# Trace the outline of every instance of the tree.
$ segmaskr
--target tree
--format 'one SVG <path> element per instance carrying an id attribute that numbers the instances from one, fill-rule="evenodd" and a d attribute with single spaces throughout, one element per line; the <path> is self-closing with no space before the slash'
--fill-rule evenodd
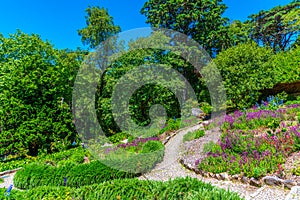
<path id="1" fill-rule="evenodd" d="M 227 30 L 229 40 L 227 41 L 230 43 L 225 46 L 228 47 L 236 46 L 239 44 L 246 43 L 250 41 L 249 34 L 250 27 L 248 23 L 244 23 L 238 20 L 234 20 L 227 28 L 228 28 L 228 32 Z"/>
<path id="2" fill-rule="evenodd" d="M 272 58 L 273 54 L 272 50 L 268 48 L 263 47 L 259 47 L 255 42 L 251 42 L 244 44 L 240 44 L 234 47 L 232 47 L 218 54 L 218 55 L 214 60 L 221 74 L 226 91 L 229 109 L 234 109 L 238 108 L 241 109 L 249 107 L 255 104 L 255 103 L 259 98 L 261 94 L 260 91 L 266 88 L 272 88 L 276 82 L 273 77 L 274 77 L 276 73 L 273 68 L 268 62 L 270 58 Z"/>
<path id="3" fill-rule="evenodd" d="M 77 71 L 83 58 L 83 52 L 79 51 L 59 50 L 54 49 L 50 43 L 42 41 L 39 36 L 34 34 L 30 35 L 18 31 L 16 34 L 12 34 L 8 38 L 0 37 L 0 102 L 0 128 L 1 126 L 0 143 L 1 155 L 10 153 L 22 155 L 37 155 L 39 151 L 44 151 L 51 152 L 67 148 L 77 137 L 72 119 L 71 106 L 71 93 Z"/>
<path id="4" fill-rule="evenodd" d="M 195 68 L 186 60 L 181 57 L 179 52 L 177 55 L 175 52 L 164 50 L 157 48 L 144 48 L 160 45 L 169 44 L 171 39 L 165 35 L 155 31 L 151 36 L 144 38 L 140 38 L 134 41 L 128 42 L 128 49 L 121 54 L 106 70 L 100 82 L 97 92 L 97 109 L 98 119 L 103 130 L 109 135 L 113 134 L 122 130 L 117 124 L 112 114 L 112 108 L 111 104 L 113 94 L 116 90 L 116 86 L 125 75 L 131 81 L 123 83 L 124 87 L 122 91 L 117 95 L 121 100 L 129 102 L 130 117 L 140 126 L 149 125 L 152 119 L 149 113 L 151 106 L 158 104 L 162 105 L 165 109 L 168 118 L 178 118 L 182 117 L 179 102 L 186 100 L 191 96 L 185 81 L 189 82 L 199 100 L 206 101 L 206 94 L 201 93 L 203 89 L 207 92 L 207 90 L 201 81 L 199 76 L 199 72 L 195 73 Z M 146 84 L 136 90 L 130 95 L 130 99 L 123 98 L 123 94 L 138 85 L 142 79 L 143 84 L 153 76 L 157 78 L 152 80 L 160 80 L 159 84 Z M 179 72 L 185 80 L 183 81 L 176 76 L 171 76 L 174 71 Z M 178 100 L 170 88 L 176 88 L 177 94 L 183 99 Z M 147 71 L 148 67 L 153 69 L 152 74 L 146 73 L 141 73 Z M 171 73 L 169 73 L 154 67 L 159 66 Z M 142 70 L 137 73 L 131 74 L 132 70 Z M 128 116 L 128 113 L 121 113 L 121 115 Z M 169 80 L 170 76 L 173 79 Z"/>
<path id="5" fill-rule="evenodd" d="M 86 19 L 86 23 L 87 27 L 84 28 L 79 30 L 78 31 L 79 36 L 81 36 L 81 40 L 84 45 L 89 45 L 89 47 L 93 49 L 94 48 L 102 42 L 106 40 L 108 38 L 120 32 L 120 27 L 115 25 L 114 26 L 113 17 L 111 17 L 106 9 L 97 7 L 88 7 L 86 10 L 87 16 L 85 17 Z"/>
<path id="6" fill-rule="evenodd" d="M 226 48 L 225 44 L 228 44 L 228 37 L 226 31 L 227 31 L 226 27 L 228 23 L 228 19 L 223 17 L 222 16 L 226 9 L 226 5 L 222 3 L 222 0 L 205 0 L 201 1 L 197 0 L 147 0 L 140 12 L 145 15 L 147 19 L 146 22 L 157 28 L 162 28 L 171 29 L 185 34 L 191 37 L 201 45 L 202 45 L 207 52 L 212 56 L 214 56 L 223 49 Z"/>
<path id="7" fill-rule="evenodd" d="M 275 51 L 284 51 L 288 49 L 296 39 L 299 34 L 300 22 L 300 0 L 296 0 L 284 6 L 279 6 L 275 7 L 268 11 L 263 10 L 256 14 L 249 16 L 250 19 L 246 22 L 251 25 L 250 33 L 249 37 L 260 45 L 271 47 Z"/>

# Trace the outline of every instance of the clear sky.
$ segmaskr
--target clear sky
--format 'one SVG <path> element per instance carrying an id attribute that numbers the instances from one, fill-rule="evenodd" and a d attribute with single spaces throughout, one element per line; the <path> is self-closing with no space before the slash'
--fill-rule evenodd
<path id="1" fill-rule="evenodd" d="M 115 24 L 120 25 L 122 30 L 122 31 L 149 26 L 145 22 L 146 18 L 139 12 L 146 0 L 0 0 L 0 33 L 6 36 L 11 33 L 15 33 L 17 28 L 26 33 L 35 33 L 41 35 L 43 39 L 48 40 L 58 48 L 67 48 L 74 49 L 77 47 L 82 47 L 80 38 L 77 34 L 77 30 L 83 28 L 85 25 L 85 9 L 89 6 L 98 6 L 107 8 L 109 12 L 114 18 Z M 229 7 L 224 15 L 232 20 L 235 19 L 246 20 L 249 15 L 257 12 L 262 9 L 266 10 L 278 5 L 283 5 L 288 3 L 292 0 L 224 0 L 224 3 Z"/>

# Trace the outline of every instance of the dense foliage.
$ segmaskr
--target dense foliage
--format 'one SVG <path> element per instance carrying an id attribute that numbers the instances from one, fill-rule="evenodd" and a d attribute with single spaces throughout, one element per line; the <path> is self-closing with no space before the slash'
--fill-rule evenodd
<path id="1" fill-rule="evenodd" d="M 82 43 L 85 45 L 89 45 L 90 48 L 94 48 L 102 42 L 119 32 L 121 30 L 119 26 L 115 25 L 114 26 L 113 17 L 109 15 L 107 9 L 96 7 L 88 7 L 86 10 L 87 16 L 85 16 L 86 22 L 86 27 L 79 30 L 78 29 L 78 33 L 81 37 Z"/>
<path id="2" fill-rule="evenodd" d="M 228 101 L 228 107 L 239 108 L 243 109 L 249 107 L 255 103 L 259 98 L 261 94 L 260 91 L 265 88 L 271 88 L 274 84 L 274 78 L 276 71 L 271 67 L 267 64 L 269 60 L 273 55 L 272 51 L 266 48 L 260 47 L 254 43 L 249 43 L 245 44 L 241 44 L 234 47 L 228 49 L 220 53 L 214 60 L 220 72 L 223 79 L 223 83 L 225 87 Z"/>
<path id="3" fill-rule="evenodd" d="M 137 175 L 119 171 L 108 167 L 102 163 L 98 161 L 94 161 L 89 164 L 77 164 L 71 161 L 67 161 L 59 164 L 58 166 L 52 166 L 48 164 L 44 164 L 34 163 L 27 165 L 22 169 L 17 172 L 14 178 L 14 182 L 15 186 L 21 189 L 27 189 L 34 188 L 40 186 L 64 186 L 64 178 L 66 178 L 66 185 L 72 187 L 79 187 L 85 185 L 90 185 L 95 183 L 99 183 L 110 180 L 114 179 L 127 178 L 131 178 Z"/>
<path id="4" fill-rule="evenodd" d="M 27 191 L 22 191 L 12 190 L 10 197 L 10 199 L 22 200 L 25 199 L 67 199 L 65 200 L 78 199 L 119 199 L 169 199 L 199 199 L 208 200 L 217 199 L 240 200 L 242 199 L 237 194 L 223 189 L 219 189 L 209 184 L 193 178 L 178 178 L 164 182 L 147 180 L 127 179 L 109 181 L 99 184 L 95 184 L 78 188 L 64 187 L 50 187 L 46 186 L 34 188 Z M 4 188 L 0 192 L 5 193 Z"/>
<path id="5" fill-rule="evenodd" d="M 50 154 L 46 154 L 40 155 L 36 157 L 32 156 L 20 157 L 17 155 L 12 156 L 12 155 L 9 156 L 1 162 L 0 163 L 0 171 L 12 170 L 13 169 L 22 167 L 30 163 L 37 162 L 43 163 L 45 164 L 50 163 L 53 165 L 57 165 L 58 162 L 64 162 L 65 160 L 69 160 L 74 162 L 77 163 L 82 163 L 83 161 L 84 156 L 86 156 L 92 159 L 92 157 L 89 152 L 81 148 L 73 148 L 71 149 L 54 153 Z"/>
<path id="6" fill-rule="evenodd" d="M 11 35 L 7 38 L 0 36 L 0 102 L 0 155 L 6 154 L 33 155 L 37 155 L 39 151 L 52 152 L 66 148 L 76 139 L 76 133 L 72 122 L 71 107 L 71 97 L 72 87 L 77 70 L 83 57 L 83 53 L 79 51 L 58 50 L 54 49 L 50 43 L 42 41 L 38 35 L 28 35 L 19 31 L 15 34 Z"/>
<path id="7" fill-rule="evenodd" d="M 145 15 L 147 19 L 146 22 L 157 28 L 166 28 L 181 32 L 191 37 L 201 45 L 202 45 L 207 52 L 212 56 L 221 51 L 224 47 L 224 45 L 228 43 L 226 35 L 226 26 L 228 22 L 228 19 L 222 16 L 227 6 L 220 0 L 207 0 L 203 1 L 191 0 L 182 0 L 178 1 L 170 0 L 164 1 L 150 0 L 146 2 L 140 12 Z"/>

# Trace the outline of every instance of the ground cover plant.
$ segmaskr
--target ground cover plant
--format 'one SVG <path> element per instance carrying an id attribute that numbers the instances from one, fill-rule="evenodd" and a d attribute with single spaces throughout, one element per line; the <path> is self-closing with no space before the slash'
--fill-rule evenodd
<path id="1" fill-rule="evenodd" d="M 210 147 L 207 153 L 207 157 L 198 162 L 198 169 L 215 173 L 227 172 L 230 174 L 237 174 L 244 173 L 246 176 L 258 178 L 269 173 L 281 173 L 283 169 L 283 165 L 287 157 L 292 153 L 300 150 L 300 124 L 297 118 L 300 112 L 300 104 L 282 105 L 282 102 L 278 103 L 276 98 L 271 97 L 266 101 L 261 104 L 257 104 L 252 108 L 245 111 L 236 111 L 225 116 L 225 120 L 222 124 L 222 134 L 218 142 Z"/>
<path id="2" fill-rule="evenodd" d="M 183 142 L 194 140 L 204 136 L 205 135 L 205 131 L 203 130 L 195 130 L 197 131 L 189 132 L 183 136 Z"/>
<path id="3" fill-rule="evenodd" d="M 111 147 L 106 147 L 98 148 L 94 153 L 95 157 L 96 157 L 102 162 L 111 167 L 119 170 L 124 171 L 135 173 L 143 173 L 148 171 L 152 169 L 157 163 L 162 161 L 164 154 L 164 145 L 160 142 L 158 137 L 151 137 L 147 138 L 137 138 L 130 141 L 128 139 L 127 143 L 118 143 Z"/>
<path id="4" fill-rule="evenodd" d="M 67 187 L 52 187 L 46 186 L 38 187 L 25 191 L 20 191 L 12 190 L 10 197 L 10 199 L 22 200 L 27 199 L 64 199 L 68 200 L 75 199 L 73 200 L 85 199 L 89 200 L 100 199 L 170 199 L 191 199 L 189 200 L 198 199 L 208 200 L 217 199 L 241 200 L 238 194 L 222 189 L 217 188 L 209 184 L 193 178 L 188 177 L 186 178 L 179 178 L 165 182 L 148 180 L 126 179 L 108 181 L 98 184 L 94 184 L 77 188 Z M 6 189 L 0 189 L 3 194 Z M 2 195 L 0 198 L 5 199 Z"/>

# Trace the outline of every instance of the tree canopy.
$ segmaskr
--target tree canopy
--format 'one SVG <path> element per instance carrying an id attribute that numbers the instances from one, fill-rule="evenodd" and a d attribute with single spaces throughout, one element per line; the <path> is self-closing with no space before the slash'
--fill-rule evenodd
<path id="1" fill-rule="evenodd" d="M 147 17 L 146 22 L 157 28 L 164 28 L 174 30 L 185 34 L 191 37 L 201 45 L 202 45 L 207 52 L 212 56 L 214 56 L 224 48 L 224 45 L 228 43 L 228 39 L 226 29 L 228 22 L 228 18 L 222 17 L 227 7 L 221 0 L 205 0 L 201 1 L 195 0 L 147 0 L 140 12 Z"/>
<path id="2" fill-rule="evenodd" d="M 94 48 L 102 42 L 109 38 L 110 37 L 120 32 L 121 28 L 118 26 L 114 24 L 112 15 L 110 16 L 107 9 L 102 8 L 95 6 L 97 7 L 88 7 L 86 10 L 87 15 L 85 16 L 86 22 L 86 27 L 79 30 L 78 29 L 78 33 L 81 37 L 81 40 L 84 45 L 88 45 L 90 48 Z"/>
<path id="3" fill-rule="evenodd" d="M 0 102 L 0 125 L 1 129 L 0 140 L 0 154 L 13 153 L 22 155 L 26 154 L 35 155 L 40 151 L 44 150 L 50 152 L 59 150 L 68 146 L 72 141 L 76 139 L 76 135 L 72 121 L 71 110 L 71 92 L 76 73 L 83 58 L 83 53 L 79 51 L 58 50 L 54 49 L 50 43 L 42 41 L 38 35 L 29 35 L 19 31 L 7 38 L 0 37 Z"/>
<path id="4" fill-rule="evenodd" d="M 249 17 L 250 19 L 245 23 L 248 23 L 250 27 L 249 37 L 255 41 L 260 45 L 271 47 L 275 51 L 284 51 L 291 47 L 291 46 L 296 40 L 300 32 L 300 0 L 295 0 L 288 4 L 283 6 L 278 6 L 266 11 L 262 10 L 257 14 L 250 15 Z"/>

